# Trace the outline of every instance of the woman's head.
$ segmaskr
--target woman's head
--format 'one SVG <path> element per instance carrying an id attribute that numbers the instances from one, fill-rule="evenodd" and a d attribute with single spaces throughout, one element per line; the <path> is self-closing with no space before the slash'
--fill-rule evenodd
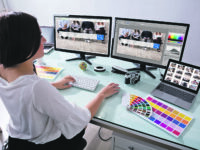
<path id="1" fill-rule="evenodd" d="M 12 67 L 25 61 L 33 57 L 39 49 L 41 40 L 41 34 L 39 26 L 36 18 L 28 14 L 21 12 L 5 12 L 7 13 L 0 14 L 0 64 L 3 64 L 4 67 Z"/>

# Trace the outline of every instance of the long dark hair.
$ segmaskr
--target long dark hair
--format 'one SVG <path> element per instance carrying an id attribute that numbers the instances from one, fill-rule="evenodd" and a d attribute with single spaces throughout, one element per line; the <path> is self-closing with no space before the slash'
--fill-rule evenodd
<path id="1" fill-rule="evenodd" d="M 5 68 L 10 67 L 12 67 L 29 59 L 34 56 L 39 48 L 41 39 L 41 32 L 36 18 L 31 15 L 28 14 L 23 12 L 7 12 L 5 13 L 0 14 L 0 63 L 1 65 L 2 63 Z"/>

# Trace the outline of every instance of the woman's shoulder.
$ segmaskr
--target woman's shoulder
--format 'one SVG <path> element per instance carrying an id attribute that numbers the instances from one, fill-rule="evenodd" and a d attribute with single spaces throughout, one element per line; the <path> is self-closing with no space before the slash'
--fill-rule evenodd
<path id="1" fill-rule="evenodd" d="M 34 87 L 38 85 L 41 85 L 46 84 L 46 85 L 50 84 L 48 81 L 39 77 L 35 74 L 31 74 L 33 75 L 25 75 L 21 76 L 15 80 L 12 84 L 15 85 Z"/>

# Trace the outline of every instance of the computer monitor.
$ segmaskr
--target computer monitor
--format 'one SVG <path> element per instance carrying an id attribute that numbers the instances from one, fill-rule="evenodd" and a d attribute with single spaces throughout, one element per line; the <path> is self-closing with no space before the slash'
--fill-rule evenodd
<path id="1" fill-rule="evenodd" d="M 40 26 L 41 32 L 43 36 L 46 40 L 46 42 L 44 44 L 44 53 L 47 53 L 54 49 L 54 27 L 52 26 Z"/>
<path id="2" fill-rule="evenodd" d="M 59 50 L 60 51 L 76 53 L 80 54 L 80 57 L 69 59 L 66 61 L 80 59 L 84 60 L 88 63 L 91 64 L 91 62 L 87 59 L 92 58 L 96 56 L 109 56 L 110 49 L 110 45 L 112 21 L 112 17 L 98 16 L 85 16 L 71 15 L 69 16 L 54 16 L 55 38 L 55 50 Z M 86 55 L 93 55 L 87 57 Z"/>
<path id="3" fill-rule="evenodd" d="M 41 32 L 44 37 L 45 37 L 46 41 L 45 43 L 50 44 L 52 44 L 53 46 L 54 42 L 54 27 L 52 26 L 40 26 Z"/>
<path id="4" fill-rule="evenodd" d="M 165 68 L 167 65 L 169 59 L 173 59 L 176 60 L 181 61 L 186 41 L 189 28 L 189 24 L 181 23 L 177 23 L 157 21 L 145 20 L 125 18 L 115 18 L 115 27 L 113 43 L 112 48 L 111 57 L 136 63 L 140 64 L 138 68 L 128 69 L 131 70 L 139 70 L 144 71 L 150 75 L 151 77 L 156 78 L 148 69 L 152 69 L 147 67 L 147 65 L 156 67 Z"/>

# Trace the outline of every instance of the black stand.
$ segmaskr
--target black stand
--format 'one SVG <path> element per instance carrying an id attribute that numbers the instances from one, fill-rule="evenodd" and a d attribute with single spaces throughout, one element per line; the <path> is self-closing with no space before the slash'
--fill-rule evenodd
<path id="1" fill-rule="evenodd" d="M 92 64 L 88 59 L 94 58 L 97 57 L 93 55 L 91 56 L 85 56 L 85 54 L 84 53 L 80 53 L 80 56 L 74 58 L 68 59 L 65 61 L 79 60 L 83 60 L 87 62 L 88 64 L 92 65 Z"/>
<path id="2" fill-rule="evenodd" d="M 147 66 L 142 64 L 137 64 L 137 67 L 136 68 L 132 68 L 126 69 L 116 66 L 113 66 L 112 68 L 112 72 L 121 74 L 125 74 L 130 71 L 143 71 L 153 78 L 155 79 L 156 77 L 148 70 L 157 69 L 156 67 Z"/>
<path id="3" fill-rule="evenodd" d="M 137 67 L 135 68 L 126 69 L 129 71 L 143 71 L 153 78 L 155 79 L 156 77 L 148 70 L 158 69 L 156 67 L 148 66 L 147 66 L 143 64 L 137 64 Z"/>

